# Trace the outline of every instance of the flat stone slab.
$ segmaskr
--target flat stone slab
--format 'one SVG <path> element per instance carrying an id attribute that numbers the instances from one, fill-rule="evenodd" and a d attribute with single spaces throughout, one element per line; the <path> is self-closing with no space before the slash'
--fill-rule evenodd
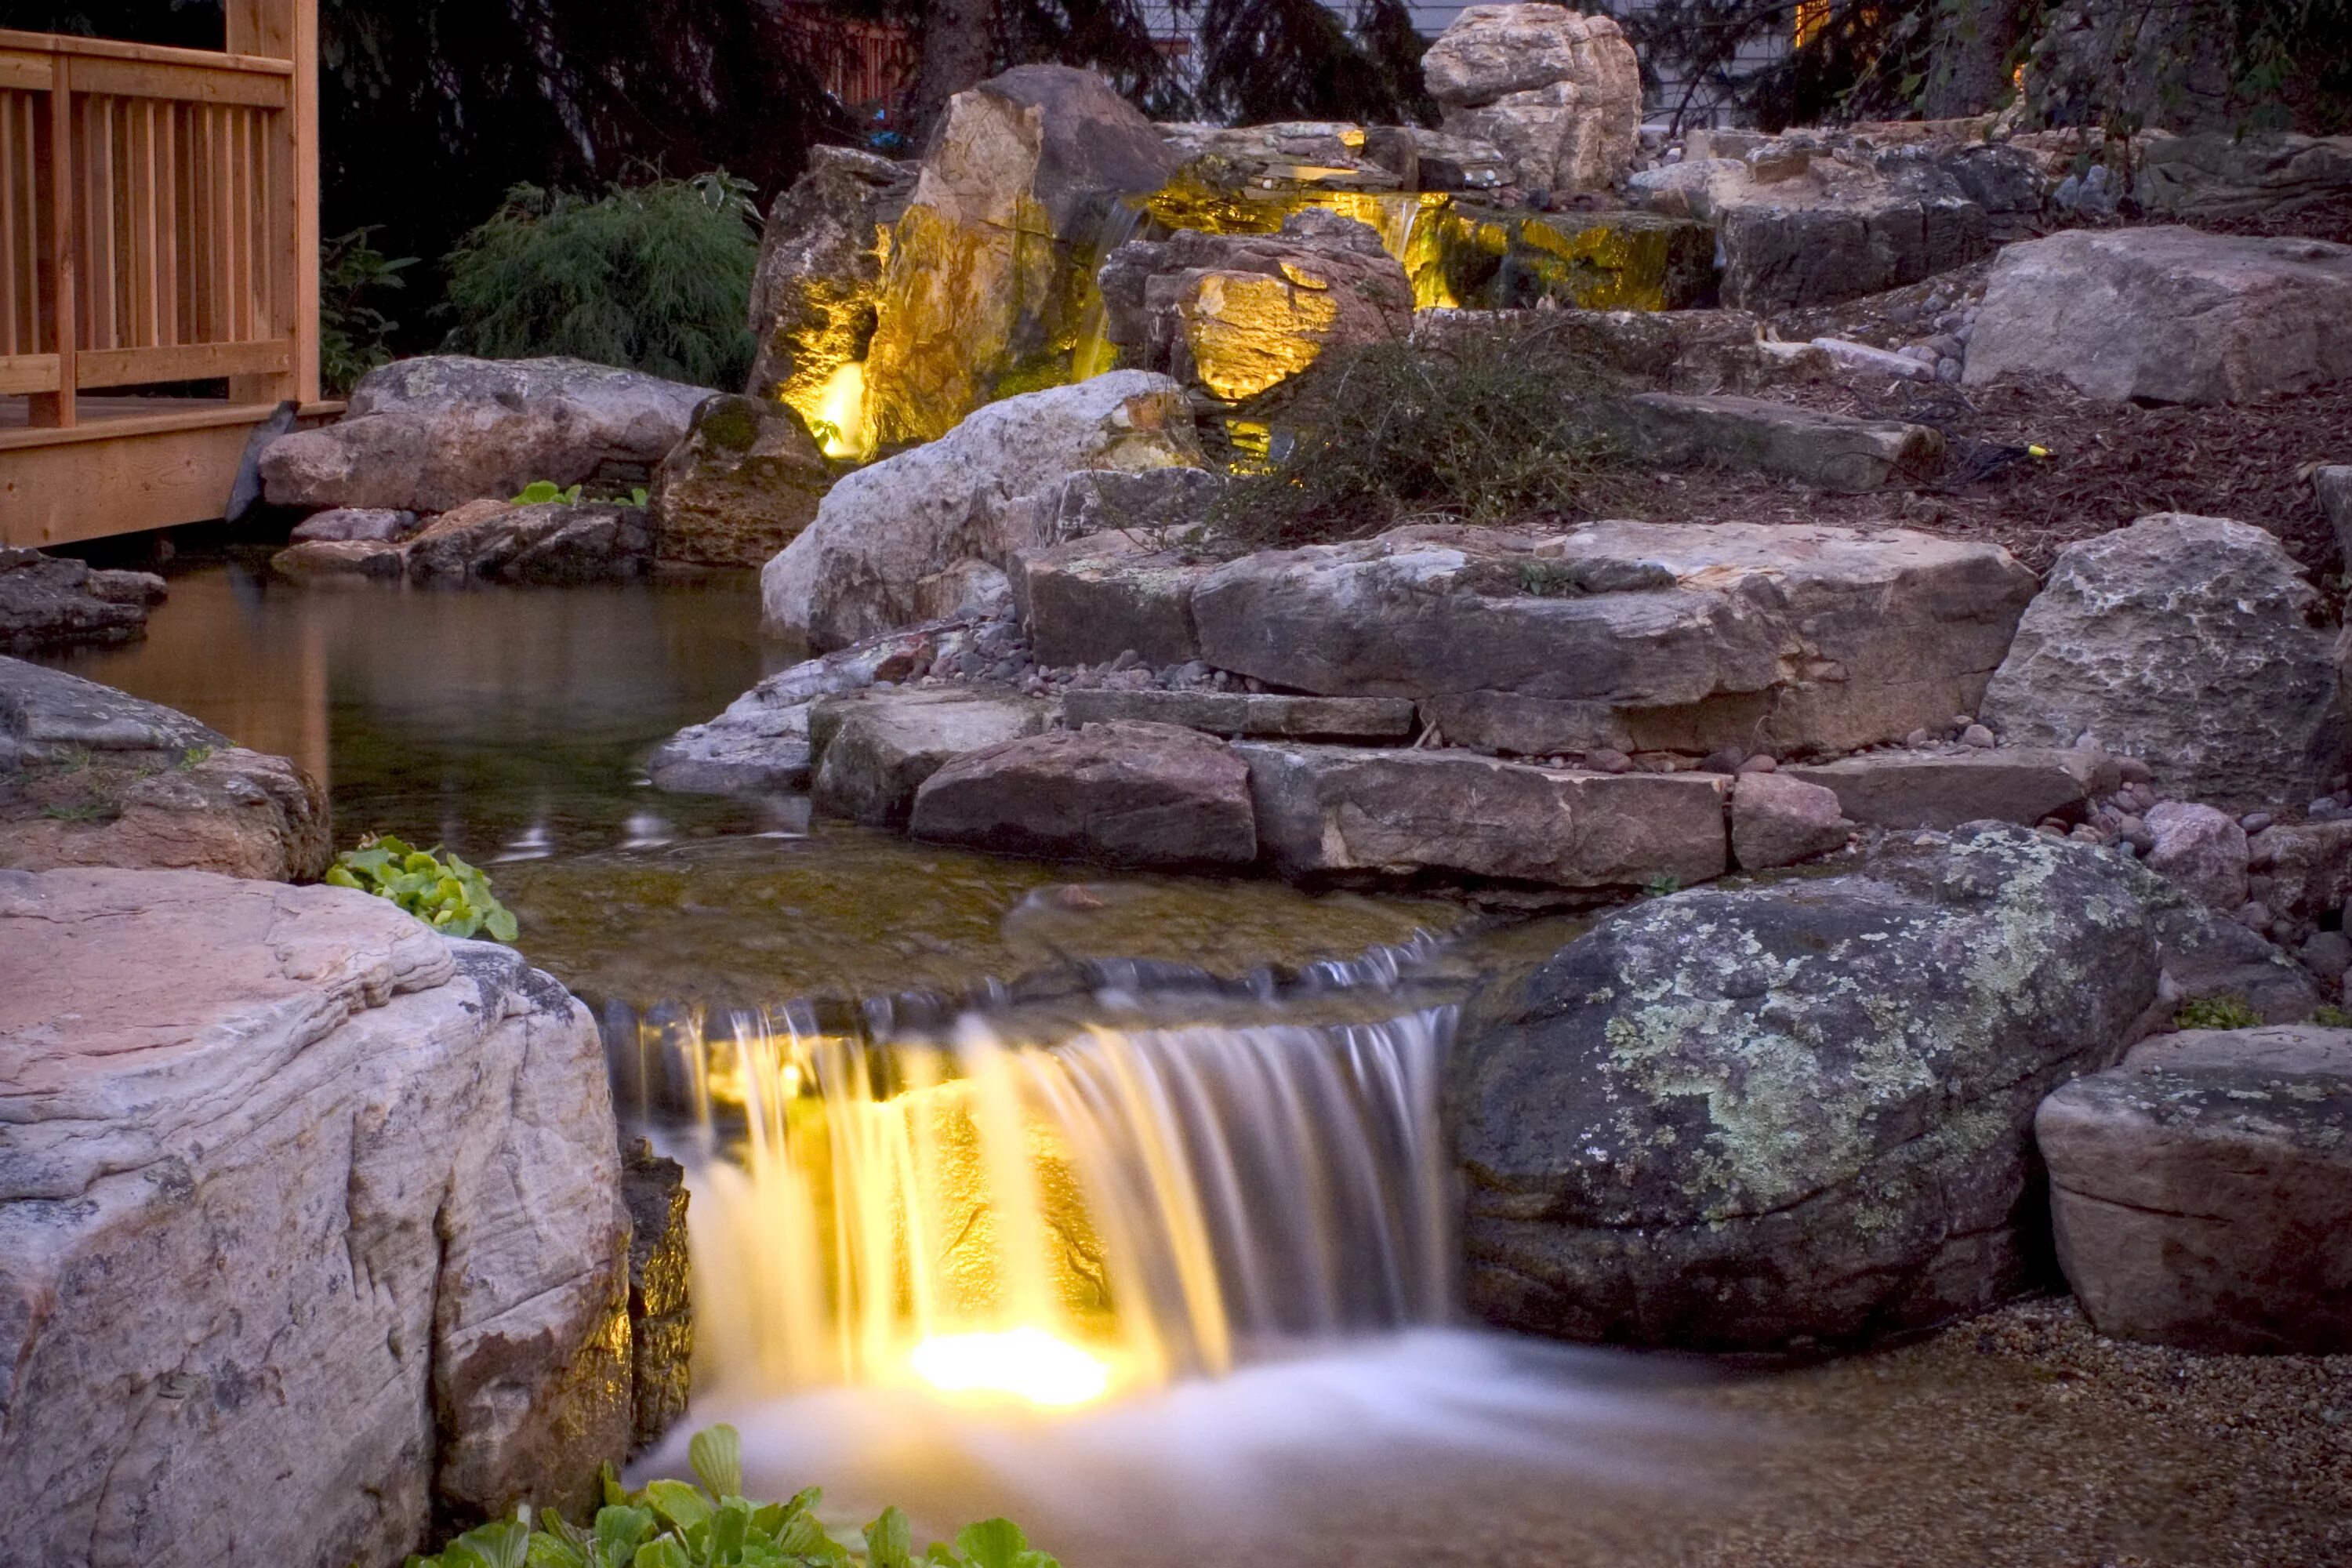
<path id="1" fill-rule="evenodd" d="M 1691 884 L 1721 876 L 1727 868 L 1726 779 L 1713 774 L 1604 774 L 1536 767 L 1456 751 L 1384 750 L 1244 742 L 1234 747 L 1247 761 L 1262 852 L 1286 876 L 1370 872 L 1403 877 L 1430 871 L 1578 889 L 1637 887 L 1664 879 Z"/>
<path id="2" fill-rule="evenodd" d="M 2050 816 L 2075 812 L 2090 798 L 2114 792 L 2121 781 L 2116 759 L 2098 750 L 2019 747 L 1987 750 L 1874 752 L 1826 763 L 1785 765 L 1780 773 L 1832 790 L 1844 815 L 1861 824 L 1891 828 L 1949 828 L 1968 821 L 1998 820 L 2032 826 Z"/>
<path id="3" fill-rule="evenodd" d="M 2068 1083 L 2041 1104 L 2034 1131 L 2051 1173 L 2053 1217 L 2060 1262 L 2091 1321 L 2103 1333 L 2210 1352 L 2340 1353 L 2352 1345 L 2352 1031 L 2292 1026 L 2159 1037 L 2135 1047 L 2120 1067 Z"/>
<path id="4" fill-rule="evenodd" d="M 77 559 L 49 556 L 34 550 L 0 547 L 0 654 L 79 644 L 125 642 L 142 637 L 150 607 L 166 598 L 167 587 L 162 577 L 144 572 L 95 570 Z"/>
<path id="5" fill-rule="evenodd" d="M 1613 406 L 1606 416 L 1612 432 L 1636 461 L 1669 467 L 1712 466 L 1776 475 L 1822 489 L 1865 492 L 1895 481 L 1925 479 L 1940 468 L 1945 446 L 1941 434 L 1928 427 L 1894 421 L 1865 419 L 1755 398 L 1732 395 L 1685 395 L 1662 392 L 1639 395 Z"/>
<path id="6" fill-rule="evenodd" d="M 1322 740 L 1410 739 L 1415 732 L 1415 710 L 1410 700 L 1378 698 L 1322 698 L 1288 695 L 1182 690 L 1122 690 L 1078 689 L 1064 694 L 1064 715 L 1072 725 L 1127 721 L 1171 724 L 1228 737 L 1255 736 Z"/>
<path id="7" fill-rule="evenodd" d="M 1244 866 L 1255 858 L 1257 847 L 1247 765 L 1227 745 L 1188 728 L 1121 721 L 1037 734 L 956 758 L 931 773 L 916 794 L 909 830 L 916 838 L 1040 858 L 1096 860 L 1128 866 Z"/>
<path id="8" fill-rule="evenodd" d="M 921 784 L 950 761 L 1043 731 L 1049 711 L 1046 702 L 975 685 L 918 689 L 881 688 L 821 702 L 810 711 L 810 735 L 818 760 L 812 785 L 812 803 L 819 810 L 871 826 L 904 826 Z"/>

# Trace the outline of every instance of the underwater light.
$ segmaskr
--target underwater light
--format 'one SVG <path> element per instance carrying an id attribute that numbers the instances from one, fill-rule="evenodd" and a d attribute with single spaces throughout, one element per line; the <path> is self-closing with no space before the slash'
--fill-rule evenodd
<path id="1" fill-rule="evenodd" d="M 1076 1406 L 1102 1397 L 1110 1384 L 1110 1367 L 1101 1358 L 1042 1329 L 1027 1326 L 1008 1331 L 932 1336 L 917 1344 L 908 1356 L 912 1371 L 939 1391 L 952 1394 L 1006 1394 L 1046 1409 Z"/>

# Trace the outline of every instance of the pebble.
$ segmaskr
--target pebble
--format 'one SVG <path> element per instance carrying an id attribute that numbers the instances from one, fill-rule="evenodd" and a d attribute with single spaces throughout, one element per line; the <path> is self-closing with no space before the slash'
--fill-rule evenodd
<path id="1" fill-rule="evenodd" d="M 2311 820 L 2319 821 L 2329 820 L 2343 815 L 2343 808 L 2335 796 L 2323 796 L 2311 802 L 2306 810 L 2306 815 Z"/>
<path id="2" fill-rule="evenodd" d="M 2251 900 L 2237 910 L 2232 918 L 2240 924 L 2259 934 L 2266 931 L 2273 922 L 2273 914 L 2267 905 L 2258 900 Z"/>
<path id="3" fill-rule="evenodd" d="M 1937 361 L 1936 368 L 1937 380 L 1940 384 L 1957 385 L 1961 382 L 1964 374 L 1964 366 L 1962 361 L 1956 357 L 1948 357 Z"/>
<path id="4" fill-rule="evenodd" d="M 1769 773 L 1777 771 L 1777 760 L 1769 753 L 1759 753 L 1746 759 L 1738 765 L 1738 772 L 1742 774 L 1761 773 Z"/>
<path id="5" fill-rule="evenodd" d="M 1727 748 L 1710 753 L 1698 763 L 1696 771 L 1720 774 L 1732 774 L 1739 772 L 1745 760 L 1745 754 L 1736 750 Z"/>
<path id="6" fill-rule="evenodd" d="M 2250 836 L 2259 833 L 2272 825 L 2273 819 L 2271 814 L 2264 812 L 2252 812 L 2241 817 L 2239 825 L 2243 831 Z"/>
<path id="7" fill-rule="evenodd" d="M 1905 746 L 1913 749 L 1922 749 L 1932 743 L 1934 738 L 1926 728 L 1916 728 L 1907 733 L 1904 740 Z"/>
<path id="8" fill-rule="evenodd" d="M 2116 758 L 2119 777 L 2126 784 L 2143 785 L 2152 784 L 2153 778 L 2152 769 L 2143 758 L 2125 756 Z"/>
<path id="9" fill-rule="evenodd" d="M 1996 738 L 1989 728 L 1979 724 L 1970 724 L 1962 731 L 1961 740 L 1965 745 L 1977 749 L 1990 749 L 1996 745 Z"/>
<path id="10" fill-rule="evenodd" d="M 1612 774 L 1620 774 L 1632 771 L 1633 765 L 1633 759 L 1622 751 L 1606 748 L 1589 752 L 1586 760 L 1587 765 L 1593 770 Z"/>

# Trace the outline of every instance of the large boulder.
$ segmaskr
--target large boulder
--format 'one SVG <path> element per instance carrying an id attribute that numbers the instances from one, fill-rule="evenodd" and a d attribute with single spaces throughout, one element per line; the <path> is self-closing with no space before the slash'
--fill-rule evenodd
<path id="1" fill-rule="evenodd" d="M 688 435 L 664 459 L 652 488 L 651 507 L 659 559 L 692 564 L 758 568 L 782 549 L 812 521 L 833 479 L 818 444 L 793 406 L 746 396 L 722 395 L 709 399 L 697 409 Z"/>
<path id="2" fill-rule="evenodd" d="M 978 406 L 1006 393 L 1068 381 L 1083 325 L 1084 281 L 1100 263 L 1123 201 L 1154 193 L 1174 174 L 1179 161 L 1149 121 L 1097 75 L 1067 66 L 1017 67 L 951 98 L 929 144 L 909 204 L 895 226 L 865 377 L 874 433 L 884 445 L 936 439 Z"/>
<path id="3" fill-rule="evenodd" d="M 328 802 L 320 784 L 286 758 L 245 750 L 190 716 L 62 672 L 0 657 L 0 866 L 30 871 L 68 867 L 196 869 L 265 880 L 310 880 L 323 874 L 331 858 Z"/>
<path id="4" fill-rule="evenodd" d="M 2090 1320 L 2102 1333 L 2210 1352 L 2352 1352 L 2352 1031 L 2303 1026 L 2160 1036 L 2132 1049 L 2120 1067 L 2065 1085 L 2042 1103 L 2034 1126 L 2049 1170 L 2058 1259 Z"/>
<path id="5" fill-rule="evenodd" d="M 630 1427 L 625 1217 L 601 1042 L 585 1007 L 504 947 L 448 942 L 383 900 L 331 887 L 291 889 L 192 872 L 0 872 L 0 1076 L 11 1086 L 0 1160 L 0 1346 L 8 1417 L 0 1426 L 0 1504 L 16 1561 L 106 1567 L 394 1563 L 434 1525 L 507 1512 L 526 1500 L 583 1517 L 596 1506 L 598 1466 L 623 1458 Z"/>
<path id="6" fill-rule="evenodd" d="M 2266 238 L 2210 234 L 2181 226 L 2119 230 L 2074 230 L 2005 247 L 1992 269 L 1968 347 L 1964 384 L 1980 386 L 2010 373 L 2053 374 L 2095 397 L 2199 404 L 2238 402 L 2274 393 L 2305 391 L 2352 379 L 2352 247 L 2301 238 Z"/>
<path id="7" fill-rule="evenodd" d="M 353 390 L 341 421 L 282 437 L 264 450 L 259 465 L 271 504 L 314 509 L 347 507 L 440 512 L 478 499 L 513 496 L 533 481 L 630 486 L 649 483 L 655 468 L 686 434 L 694 410 L 711 391 L 567 357 L 499 362 L 443 354 L 394 362 L 365 375 Z"/>
<path id="8" fill-rule="evenodd" d="M 80 561 L 0 546 L 0 655 L 78 645 L 122 643 L 142 638 L 150 609 L 168 595 L 163 579 L 149 573 L 92 569 Z"/>
<path id="9" fill-rule="evenodd" d="M 1745 179 L 1717 184 L 1710 191 L 1723 257 L 1722 300 L 1728 306 L 1767 313 L 1821 305 L 1901 287 L 1975 261 L 1992 248 L 1991 220 L 1984 205 L 1926 149 L 1796 148 L 1748 162 Z"/>
<path id="10" fill-rule="evenodd" d="M 1013 551 L 1045 541 L 1013 537 L 1007 504 L 1085 468 L 1139 470 L 1202 464 L 1190 404 L 1178 383 L 1144 372 L 1115 372 L 1076 384 L 1011 397 L 977 410 L 940 438 L 847 475 L 828 492 L 813 522 L 761 571 L 762 607 L 768 626 L 830 650 L 924 618 L 919 590 L 922 581 L 970 559 L 1002 568 Z"/>
<path id="11" fill-rule="evenodd" d="M 1559 192 L 1606 189 L 1630 167 L 1637 147 L 1642 113 L 1641 71 L 1633 47 L 1611 16 L 1581 15 L 1553 4 L 1475 5 L 1463 8 L 1423 56 L 1423 84 L 1442 107 L 1445 132 L 1493 144 L 1511 161 L 1517 185 L 1531 191 Z"/>
<path id="12" fill-rule="evenodd" d="M 1166 374 L 1216 398 L 1236 402 L 1268 389 L 1309 366 L 1329 347 L 1404 341 L 1412 332 L 1414 304 L 1412 282 L 1370 226 L 1312 206 L 1288 216 L 1276 235 L 1223 235 L 1182 229 L 1165 240 L 1129 243 L 1114 251 L 1099 273 L 1108 338 L 1129 364 Z"/>
<path id="13" fill-rule="evenodd" d="M 925 781 L 954 760 L 1043 731 L 1048 716 L 1045 702 L 974 685 L 922 689 L 877 689 L 822 701 L 813 708 L 810 721 L 812 746 L 817 758 L 811 791 L 813 804 L 822 811 L 871 826 L 903 827 L 912 813 L 918 792 Z"/>
<path id="14" fill-rule="evenodd" d="M 756 352 L 747 390 L 754 398 L 781 400 L 812 418 L 824 404 L 828 386 L 844 369 L 865 361 L 877 324 L 877 305 L 888 250 L 888 236 L 913 194 L 917 167 L 851 148 L 819 146 L 810 150 L 808 168 L 793 184 L 778 195 L 767 216 L 749 305 Z"/>
<path id="15" fill-rule="evenodd" d="M 1892 531 L 1870 535 L 1816 526 L 1672 525 L 1606 521 L 1542 539 L 1469 527 L 1416 525 L 1354 543 L 1264 552 L 1196 570 L 1183 605 L 1209 664 L 1282 688 L 1319 694 L 1412 697 L 1449 742 L 1533 755 L 1597 750 L 1852 750 L 1972 710 L 2032 590 L 2032 576 L 2000 548 Z M 1166 569 L 1150 564 L 1133 574 L 1164 599 Z M 1055 603 L 1031 584 L 1032 617 Z M 1055 635 L 1033 624 L 1041 658 Z"/>
<path id="16" fill-rule="evenodd" d="M 1973 1313 L 2025 1287 L 2032 1269 L 2031 1119 L 2059 1082 L 2112 1063 L 2158 991 L 2158 883 L 2127 858 L 2010 826 L 1889 837 L 1854 873 L 1739 888 L 1700 889 L 1622 910 L 1528 973 L 1491 982 L 1473 1004 L 1449 1069 L 1447 1103 L 1468 1192 L 1466 1235 L 1472 1310 L 1498 1324 L 1581 1340 L 1717 1350 L 1776 1350 L 1854 1343 Z"/>
<path id="17" fill-rule="evenodd" d="M 915 795 L 909 831 L 917 838 L 1041 858 L 1160 867 L 1245 865 L 1256 858 L 1257 845 L 1247 766 L 1229 746 L 1191 730 L 1152 722 L 1114 721 L 1038 734 L 957 757 L 929 776 Z"/>
<path id="18" fill-rule="evenodd" d="M 2064 548 L 2019 625 L 2012 647 L 1975 711 L 2010 743 L 2064 747 L 2095 742 L 2111 752 L 2145 758 L 2158 785 L 2178 795 L 2242 810 L 2305 802 L 2326 793 L 2341 763 L 2343 735 L 2335 640 L 2308 624 L 2318 596 L 2275 537 L 2237 521 L 2165 513 Z"/>
<path id="19" fill-rule="evenodd" d="M 1234 747 L 1246 762 L 1263 853 L 1276 869 L 1293 878 L 1360 877 L 1409 878 L 1428 874 L 1574 889 L 1624 889 L 1707 881 L 1727 869 L 1723 778 L 1704 774 L 1603 773 L 1537 767 L 1452 750 L 1381 749 L 1252 742 Z"/>

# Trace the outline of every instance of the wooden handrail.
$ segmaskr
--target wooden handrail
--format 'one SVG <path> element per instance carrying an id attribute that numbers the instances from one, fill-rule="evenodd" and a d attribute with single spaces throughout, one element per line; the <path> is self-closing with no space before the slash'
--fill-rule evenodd
<path id="1" fill-rule="evenodd" d="M 34 426 L 70 426 L 78 391 L 227 376 L 232 402 L 318 399 L 316 0 L 225 0 L 228 51 L 211 52 L 0 29 L 0 395 L 29 394 Z"/>

